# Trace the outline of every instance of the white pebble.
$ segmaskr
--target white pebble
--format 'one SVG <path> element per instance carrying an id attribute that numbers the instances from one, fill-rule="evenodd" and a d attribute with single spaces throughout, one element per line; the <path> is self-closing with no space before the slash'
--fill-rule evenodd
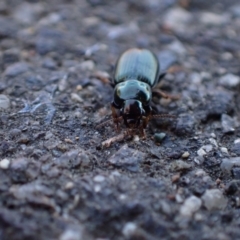
<path id="1" fill-rule="evenodd" d="M 71 99 L 75 102 L 82 103 L 84 101 L 79 95 L 75 93 L 71 93 Z"/>
<path id="2" fill-rule="evenodd" d="M 229 19 L 228 15 L 224 14 L 218 14 L 210 12 L 203 12 L 200 16 L 200 22 L 206 25 L 214 26 L 218 26 L 223 24 L 227 22 Z"/>
<path id="3" fill-rule="evenodd" d="M 202 150 L 203 149 L 207 152 L 208 152 L 212 151 L 213 147 L 211 144 L 206 145 L 202 146 Z"/>
<path id="4" fill-rule="evenodd" d="M 217 141 L 213 138 L 211 138 L 210 137 L 209 142 L 216 147 L 218 147 Z"/>
<path id="5" fill-rule="evenodd" d="M 198 169 L 197 171 L 196 169 L 195 176 L 199 176 L 197 177 L 201 176 L 205 176 L 208 174 L 202 169 Z"/>
<path id="6" fill-rule="evenodd" d="M 5 95 L 0 94 L 0 109 L 8 109 L 10 106 L 10 102 L 9 98 Z"/>
<path id="7" fill-rule="evenodd" d="M 207 154 L 203 148 L 201 147 L 197 152 L 198 156 L 203 156 Z"/>
<path id="8" fill-rule="evenodd" d="M 234 139 L 234 144 L 236 144 L 240 142 L 240 138 L 239 138 L 235 140 Z"/>
<path id="9" fill-rule="evenodd" d="M 221 147 L 220 149 L 222 153 L 229 154 L 228 151 L 229 150 L 225 147 Z"/>
<path id="10" fill-rule="evenodd" d="M 222 170 L 223 171 L 230 172 L 231 170 L 234 166 L 236 167 L 240 167 L 240 157 L 233 157 L 231 158 L 225 158 L 223 159 L 221 164 L 220 166 Z"/>
<path id="11" fill-rule="evenodd" d="M 6 159 L 4 159 L 0 161 L 0 168 L 3 169 L 8 169 L 10 165 L 10 160 Z"/>
<path id="12" fill-rule="evenodd" d="M 184 158 L 184 159 L 189 157 L 190 155 L 191 154 L 187 151 L 182 154 L 182 158 Z"/>
<path id="13" fill-rule="evenodd" d="M 190 197 L 186 199 L 180 209 L 180 213 L 181 215 L 191 217 L 193 213 L 194 213 L 199 210 L 202 204 L 202 203 L 201 199 L 195 196 L 190 196 Z"/>
<path id="14" fill-rule="evenodd" d="M 89 60 L 82 62 L 79 66 L 81 70 L 93 71 L 92 70 L 94 69 L 95 65 L 95 64 L 92 60 Z"/>
<path id="15" fill-rule="evenodd" d="M 125 237 L 130 237 L 135 233 L 137 229 L 137 225 L 136 224 L 132 222 L 129 222 L 125 224 L 123 228 L 122 232 Z"/>
<path id="16" fill-rule="evenodd" d="M 92 179 L 96 182 L 103 182 L 105 179 L 105 177 L 101 175 L 98 175 L 96 176 Z"/>
<path id="17" fill-rule="evenodd" d="M 240 83 L 240 79 L 239 76 L 229 73 L 225 75 L 220 78 L 219 81 L 220 84 L 225 87 L 233 88 L 237 87 Z"/>
<path id="18" fill-rule="evenodd" d="M 225 208 L 227 204 L 227 199 L 223 196 L 222 192 L 218 189 L 209 189 L 211 190 L 206 190 L 206 191 L 202 197 L 203 203 L 204 201 L 204 206 L 209 210 L 220 210 Z"/>
<path id="19" fill-rule="evenodd" d="M 179 7 L 175 7 L 177 8 L 173 8 L 166 12 L 163 19 L 164 25 L 169 28 L 176 31 L 183 31 L 187 29 L 188 25 L 191 22 L 192 18 L 192 14 L 187 11 Z"/>
<path id="20" fill-rule="evenodd" d="M 215 133 L 211 133 L 210 135 L 212 138 L 216 138 L 216 134 Z"/>
<path id="21" fill-rule="evenodd" d="M 59 240 L 78 240 L 82 239 L 82 235 L 81 231 L 78 230 L 68 229 L 64 231 L 60 237 Z"/>

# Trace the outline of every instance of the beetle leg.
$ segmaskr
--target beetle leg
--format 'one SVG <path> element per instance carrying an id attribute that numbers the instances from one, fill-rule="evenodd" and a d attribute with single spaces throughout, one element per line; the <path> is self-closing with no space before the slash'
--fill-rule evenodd
<path id="1" fill-rule="evenodd" d="M 143 117 L 142 118 L 142 127 L 144 130 L 147 126 L 149 120 L 149 116 L 145 116 Z"/>
<path id="2" fill-rule="evenodd" d="M 112 116 L 116 131 L 118 132 L 119 130 L 119 117 L 113 104 L 114 103 L 111 104 Z"/>
<path id="3" fill-rule="evenodd" d="M 159 82 L 164 78 L 167 73 L 168 72 L 164 72 L 160 74 L 158 79 L 158 83 Z"/>
<path id="4" fill-rule="evenodd" d="M 180 95 L 171 95 L 164 92 L 158 89 L 153 89 L 153 93 L 157 93 L 158 94 L 162 97 L 165 98 L 169 98 L 173 100 L 177 100 L 180 99 Z"/>
<path id="5" fill-rule="evenodd" d="M 143 123 L 140 127 L 140 135 L 142 139 L 145 139 L 146 138 L 146 134 L 145 129 L 143 125 Z"/>
<path id="6" fill-rule="evenodd" d="M 147 138 L 146 137 L 145 129 L 146 129 L 149 119 L 149 116 L 143 116 L 142 119 L 142 123 L 140 127 L 140 134 L 143 139 Z"/>

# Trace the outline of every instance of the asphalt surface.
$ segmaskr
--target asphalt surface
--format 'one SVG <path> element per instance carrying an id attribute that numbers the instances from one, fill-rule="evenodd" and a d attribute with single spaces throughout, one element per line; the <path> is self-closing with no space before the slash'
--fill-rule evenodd
<path id="1" fill-rule="evenodd" d="M 0 5 L 0 213 L 0 239 L 7 240 L 121 240 L 126 239 L 145 240 L 166 239 L 223 240 L 240 239 L 240 109 L 239 105 L 240 83 L 240 1 L 207 1 L 145 0 L 137 1 L 75 0 L 45 1 L 1 0 Z M 167 74 L 156 88 L 175 96 L 180 96 L 177 100 L 161 98 L 154 93 L 151 105 L 156 113 L 173 115 L 177 118 L 154 119 L 148 123 L 145 140 L 138 136 L 124 135 L 126 127 L 121 123 L 121 133 L 116 133 L 111 120 L 97 129 L 97 125 L 110 119 L 113 89 L 110 83 L 116 61 L 122 52 L 133 47 L 150 49 L 158 56 L 162 73 L 167 70 Z"/>

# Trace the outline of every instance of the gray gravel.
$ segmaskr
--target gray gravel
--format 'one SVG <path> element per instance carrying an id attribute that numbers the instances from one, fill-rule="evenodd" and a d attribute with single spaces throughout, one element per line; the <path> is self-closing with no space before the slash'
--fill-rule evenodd
<path id="1" fill-rule="evenodd" d="M 178 0 L 152 1 L 59 0 L 40 1 L 26 0 L 1 0 L 0 5 L 0 149 L 0 240 L 54 240 L 93 240 L 156 239 L 223 240 L 240 239 L 240 127 L 239 87 L 240 79 L 239 65 L 240 57 L 240 6 L 238 0 L 218 1 L 194 0 L 184 1 Z M 112 118 L 110 106 L 113 90 L 109 81 L 118 56 L 125 50 L 132 47 L 143 47 L 152 50 L 160 60 L 161 72 L 168 71 L 158 88 L 174 96 L 180 96 L 178 100 L 163 99 L 153 93 L 152 107 L 156 113 L 173 115 L 177 118 L 155 119 L 149 122 L 145 140 L 138 136 L 124 138 L 114 142 L 108 147 L 103 147 L 102 142 L 118 136 L 111 121 L 97 129 L 98 124 Z M 125 128 L 122 124 L 119 131 L 124 132 Z"/>

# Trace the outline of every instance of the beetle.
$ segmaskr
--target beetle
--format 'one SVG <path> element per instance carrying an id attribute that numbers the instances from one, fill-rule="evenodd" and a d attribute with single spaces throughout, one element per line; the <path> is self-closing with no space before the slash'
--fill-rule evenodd
<path id="1" fill-rule="evenodd" d="M 116 64 L 113 82 L 114 89 L 113 98 L 111 105 L 112 115 L 113 121 L 118 129 L 119 120 L 123 120 L 127 128 L 140 128 L 144 135 L 144 130 L 147 126 L 149 119 L 153 116 L 152 109 L 150 105 L 152 97 L 152 88 L 164 77 L 166 73 L 160 73 L 160 65 L 156 55 L 149 50 L 145 49 L 133 48 L 122 53 L 118 59 Z M 169 97 L 168 95 L 161 92 L 159 93 L 164 97 Z M 157 115 L 165 117 L 171 115 Z"/>

